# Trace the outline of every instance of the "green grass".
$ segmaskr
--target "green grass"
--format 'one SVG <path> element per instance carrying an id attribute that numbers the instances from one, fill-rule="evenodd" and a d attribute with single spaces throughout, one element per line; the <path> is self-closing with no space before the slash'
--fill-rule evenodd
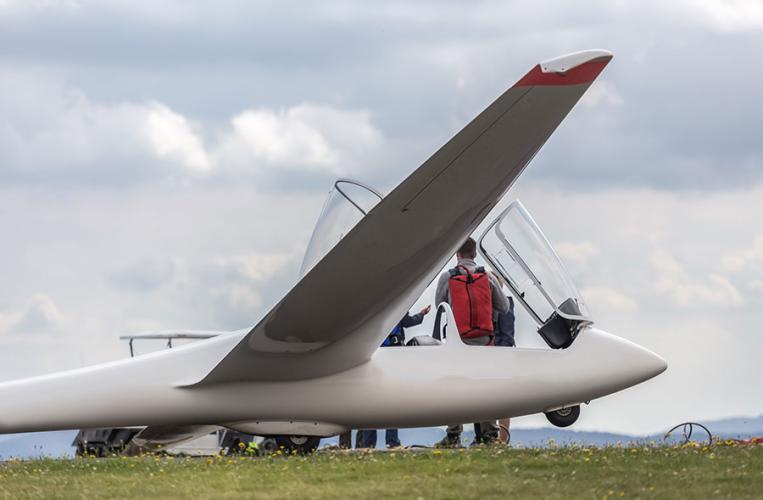
<path id="1" fill-rule="evenodd" d="M 451 498 L 527 497 L 548 498 L 761 498 L 763 494 L 763 446 L 700 446 L 694 447 L 577 448 L 530 449 L 495 448 L 471 450 L 377 453 L 322 452 L 310 457 L 216 458 L 212 459 L 155 457 L 17 461 L 0 464 L 0 498 L 205 498 Z"/>

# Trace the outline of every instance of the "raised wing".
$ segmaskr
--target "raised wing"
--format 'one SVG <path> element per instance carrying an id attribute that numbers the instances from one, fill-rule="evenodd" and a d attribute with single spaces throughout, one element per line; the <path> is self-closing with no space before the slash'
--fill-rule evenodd
<path id="1" fill-rule="evenodd" d="M 211 371 L 200 383 L 245 380 L 290 380 L 326 375 L 358 365 L 369 359 L 382 340 L 420 295 L 462 242 L 490 212 L 612 57 L 608 51 L 592 50 L 552 59 L 536 66 L 467 125 L 368 213 Z"/>

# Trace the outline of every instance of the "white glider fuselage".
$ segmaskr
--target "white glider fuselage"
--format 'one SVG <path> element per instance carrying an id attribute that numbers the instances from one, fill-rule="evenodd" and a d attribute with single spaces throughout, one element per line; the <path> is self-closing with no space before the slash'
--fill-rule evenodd
<path id="1" fill-rule="evenodd" d="M 155 425 L 220 425 L 255 434 L 333 435 L 349 428 L 383 428 L 429 426 L 537 413 L 584 402 L 627 388 L 657 375 L 666 369 L 665 360 L 636 344 L 594 328 L 586 328 L 570 348 L 563 350 L 466 346 L 455 335 L 442 345 L 380 348 L 368 362 L 342 372 L 319 378 L 281 382 L 235 382 L 195 386 L 186 384 L 239 341 L 244 332 L 237 332 L 189 345 L 90 368 L 0 384 L 0 399 L 6 403 L 0 415 L 0 433 L 64 429 L 80 427 L 111 427 Z"/>

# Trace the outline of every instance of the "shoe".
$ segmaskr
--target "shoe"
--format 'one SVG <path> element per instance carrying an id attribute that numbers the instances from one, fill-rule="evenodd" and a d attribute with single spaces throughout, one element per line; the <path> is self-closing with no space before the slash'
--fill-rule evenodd
<path id="1" fill-rule="evenodd" d="M 460 436 L 446 436 L 440 441 L 435 444 L 435 448 L 461 448 Z"/>
<path id="2" fill-rule="evenodd" d="M 491 437 L 489 437 L 483 436 L 482 440 L 482 444 L 485 446 L 493 446 L 497 444 L 501 443 L 497 436 Z"/>

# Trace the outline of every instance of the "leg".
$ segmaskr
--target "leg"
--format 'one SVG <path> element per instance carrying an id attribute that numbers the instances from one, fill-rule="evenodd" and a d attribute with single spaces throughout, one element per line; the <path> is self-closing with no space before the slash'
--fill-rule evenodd
<path id="1" fill-rule="evenodd" d="M 463 430 L 463 425 L 461 424 L 458 424 L 450 426 L 447 429 L 447 435 L 450 436 L 460 438 L 461 434 Z"/>
<path id="2" fill-rule="evenodd" d="M 498 432 L 499 430 L 494 421 L 487 421 L 479 423 L 481 430 L 481 439 L 483 444 L 491 444 L 497 440 L 498 436 Z"/>
<path id="3" fill-rule="evenodd" d="M 500 441 L 508 445 L 510 441 L 510 418 L 499 419 L 499 435 Z"/>
<path id="4" fill-rule="evenodd" d="M 401 443 L 399 438 L 398 429 L 386 429 L 385 434 L 385 440 L 387 448 L 393 448 L 400 447 Z"/>
<path id="5" fill-rule="evenodd" d="M 460 447 L 461 434 L 463 429 L 463 424 L 457 424 L 455 425 L 448 426 L 445 437 L 434 446 L 438 447 Z"/>
<path id="6" fill-rule="evenodd" d="M 358 440 L 357 448 L 375 448 L 377 440 L 377 432 L 376 428 L 371 430 L 358 430 Z"/>
<path id="7" fill-rule="evenodd" d="M 352 447 L 351 436 L 352 432 L 353 431 L 349 430 L 339 435 L 339 449 L 351 449 Z"/>
<path id="8" fill-rule="evenodd" d="M 478 422 L 473 423 L 474 429 L 474 444 L 481 444 L 482 442 L 482 427 L 480 423 Z"/>

